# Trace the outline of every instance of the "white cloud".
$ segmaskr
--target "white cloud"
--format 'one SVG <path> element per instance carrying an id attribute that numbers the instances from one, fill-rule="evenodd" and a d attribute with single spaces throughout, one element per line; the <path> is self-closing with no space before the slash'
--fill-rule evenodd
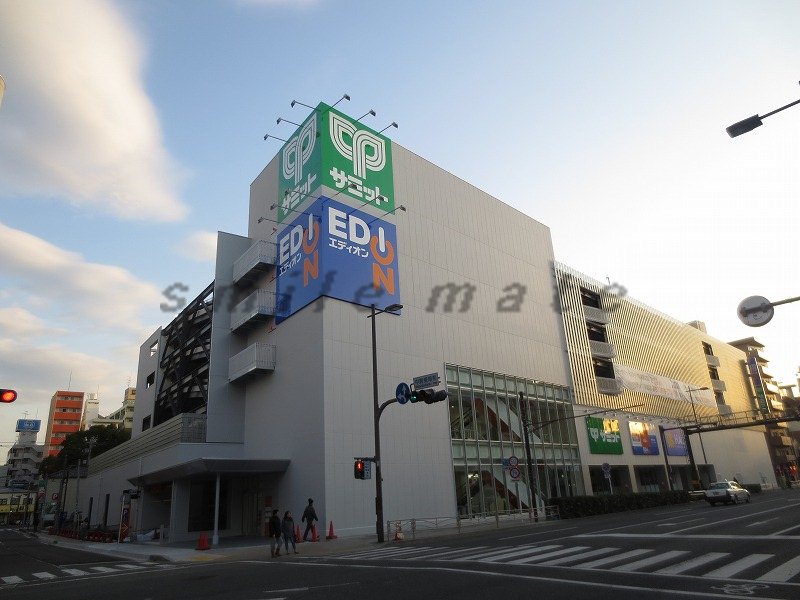
<path id="1" fill-rule="evenodd" d="M 75 320 L 83 320 L 89 328 L 99 327 L 142 335 L 147 329 L 140 323 L 140 312 L 149 308 L 154 310 L 163 299 L 158 288 L 152 284 L 138 279 L 127 270 L 115 266 L 88 262 L 79 254 L 67 251 L 33 235 L 9 227 L 0 222 L 0 239 L 5 240 L 0 246 L 0 274 L 11 278 L 14 289 L 50 299 L 50 307 L 57 309 L 62 316 Z"/>
<path id="2" fill-rule="evenodd" d="M 0 181 L 3 195 L 33 195 L 66 198 L 76 205 L 87 205 L 126 219 L 176 220 L 184 217 L 187 209 L 178 196 L 179 169 L 164 147 L 160 126 L 153 106 L 145 91 L 142 74 L 143 50 L 133 30 L 111 4 L 104 0 L 74 0 L 70 2 L 39 2 L 27 0 L 9 0 L 0 5 L 0 35 L 4 55 L 5 97 L 0 118 Z"/>
<path id="3" fill-rule="evenodd" d="M 0 335 L 7 335 L 17 340 L 22 340 L 40 336 L 46 334 L 61 333 L 65 330 L 60 330 L 49 328 L 42 319 L 25 309 L 20 307 L 8 307 L 6 308 L 0 308 Z"/>
<path id="4" fill-rule="evenodd" d="M 217 232 L 197 231 L 189 235 L 179 244 L 175 248 L 180 254 L 192 260 L 200 262 L 214 262 L 216 258 Z"/>

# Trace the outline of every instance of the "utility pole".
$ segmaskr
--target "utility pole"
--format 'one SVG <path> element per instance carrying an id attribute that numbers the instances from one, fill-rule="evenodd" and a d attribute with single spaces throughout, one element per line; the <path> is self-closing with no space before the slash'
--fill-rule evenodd
<path id="1" fill-rule="evenodd" d="M 534 477 L 531 458 L 531 448 L 529 436 L 529 432 L 530 422 L 528 412 L 528 407 L 523 392 L 519 392 L 519 398 L 523 421 L 523 429 L 526 457 L 529 497 L 529 509 L 533 511 L 534 519 L 538 523 L 538 508 L 537 491 L 534 487 Z"/>

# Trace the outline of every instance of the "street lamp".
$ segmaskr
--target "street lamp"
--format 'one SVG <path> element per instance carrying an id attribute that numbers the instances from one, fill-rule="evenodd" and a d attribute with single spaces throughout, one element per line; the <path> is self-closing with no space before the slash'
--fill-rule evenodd
<path id="1" fill-rule="evenodd" d="M 740 320 L 746 325 L 753 327 L 759 327 L 768 323 L 774 317 L 774 306 L 800 301 L 800 296 L 773 302 L 762 296 L 751 296 L 742 300 L 737 309 L 737 314 Z"/>
<path id="2" fill-rule="evenodd" d="M 762 125 L 763 125 L 763 119 L 800 103 L 800 99 L 786 105 L 761 116 L 757 115 L 752 116 L 738 122 L 726 128 L 726 131 L 731 138 L 744 134 Z"/>
<path id="3" fill-rule="evenodd" d="M 373 380 L 374 438 L 375 448 L 374 457 L 376 484 L 376 497 L 375 501 L 376 519 L 376 530 L 379 544 L 384 542 L 383 512 L 382 497 L 382 482 L 380 456 L 380 428 L 379 424 L 381 411 L 379 405 L 377 360 L 376 329 L 375 319 L 377 315 L 384 313 L 395 314 L 404 307 L 400 304 L 393 304 L 381 310 L 376 309 L 374 302 L 371 306 L 371 313 L 367 318 L 372 318 L 371 327 Z"/>

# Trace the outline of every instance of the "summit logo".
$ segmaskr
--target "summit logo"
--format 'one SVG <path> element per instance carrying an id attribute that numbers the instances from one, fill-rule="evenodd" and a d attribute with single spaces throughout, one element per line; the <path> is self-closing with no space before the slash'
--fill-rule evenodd
<path id="1" fill-rule="evenodd" d="M 288 180 L 293 180 L 295 185 L 299 185 L 303 179 L 303 172 L 304 166 L 309 160 L 314 150 L 316 143 L 317 124 L 315 119 L 310 119 L 300 128 L 299 133 L 289 140 L 284 147 L 282 155 L 282 167 L 283 177 Z"/>
<path id="2" fill-rule="evenodd" d="M 383 139 L 365 129 L 357 129 L 354 124 L 334 114 L 330 114 L 330 133 L 333 144 L 337 151 L 345 158 L 352 161 L 352 167 L 354 175 L 362 179 L 367 177 L 367 170 L 380 171 L 386 166 L 386 146 Z"/>

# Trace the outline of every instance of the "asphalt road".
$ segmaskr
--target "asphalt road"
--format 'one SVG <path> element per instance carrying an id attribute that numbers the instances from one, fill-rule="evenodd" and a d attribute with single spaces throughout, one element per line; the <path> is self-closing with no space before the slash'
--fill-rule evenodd
<path id="1" fill-rule="evenodd" d="M 373 546 L 322 557 L 287 557 L 223 562 L 159 565 L 143 562 L 130 567 L 97 555 L 78 557 L 49 548 L 45 559 L 33 542 L 11 542 L 0 532 L 0 556 L 6 561 L 14 545 L 28 557 L 15 559 L 18 566 L 33 561 L 61 566 L 82 559 L 84 576 L 64 576 L 0 586 L 0 598 L 11 600 L 52 598 L 76 600 L 116 598 L 136 600 L 184 598 L 254 600 L 302 599 L 499 598 L 607 599 L 772 598 L 786 600 L 800 597 L 800 490 L 755 495 L 751 504 L 712 507 L 703 502 L 591 518 L 550 522 L 536 525 Z M 107 572 L 91 571 L 95 566 L 106 566 Z"/>

